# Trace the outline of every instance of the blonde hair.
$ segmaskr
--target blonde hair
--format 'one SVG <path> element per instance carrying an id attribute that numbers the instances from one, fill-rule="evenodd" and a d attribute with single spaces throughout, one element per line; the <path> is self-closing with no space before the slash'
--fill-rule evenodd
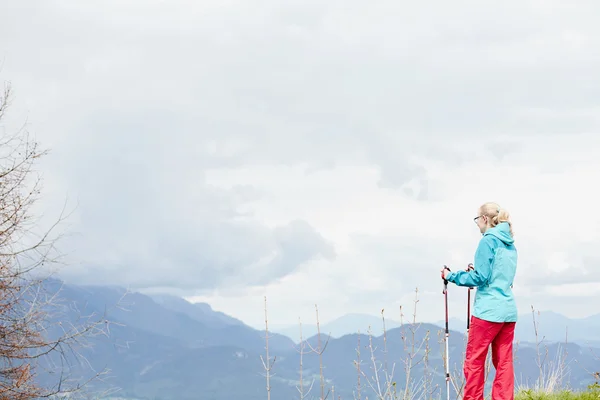
<path id="1" fill-rule="evenodd" d="M 511 236 L 515 236 L 513 234 L 512 222 L 510 220 L 510 216 L 509 212 L 505 209 L 501 208 L 497 203 L 492 202 L 488 202 L 479 207 L 480 215 L 484 215 L 488 217 L 490 221 L 490 226 L 494 227 L 503 222 L 507 222 L 508 223 Z"/>

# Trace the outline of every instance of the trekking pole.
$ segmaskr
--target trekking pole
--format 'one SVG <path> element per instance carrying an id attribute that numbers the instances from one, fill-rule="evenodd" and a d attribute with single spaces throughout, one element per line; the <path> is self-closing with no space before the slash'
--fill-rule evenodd
<path id="1" fill-rule="evenodd" d="M 471 302 L 471 292 L 473 289 L 473 287 L 469 287 L 467 291 L 468 295 L 467 312 L 467 326 L 466 333 L 468 337 L 470 325 L 470 318 L 471 310 L 470 312 Z M 472 263 L 468 263 L 467 271 L 474 269 Z"/>
<path id="2" fill-rule="evenodd" d="M 446 369 L 446 384 L 447 400 L 450 400 L 450 381 L 449 358 L 449 345 L 448 341 L 449 339 L 449 322 L 448 303 L 447 290 L 448 280 L 444 279 L 444 288 L 443 292 L 445 299 L 445 355 L 446 361 L 445 359 Z M 443 269 L 450 271 L 450 270 L 445 264 Z"/>

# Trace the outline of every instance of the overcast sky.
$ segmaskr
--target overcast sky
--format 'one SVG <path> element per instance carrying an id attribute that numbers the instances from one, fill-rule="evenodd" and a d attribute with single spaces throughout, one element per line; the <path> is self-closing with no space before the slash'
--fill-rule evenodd
<path id="1" fill-rule="evenodd" d="M 595 313 L 600 299 L 600 260 L 597 252 L 600 217 L 600 79 L 600 4 L 596 1 L 433 1 L 209 0 L 205 1 L 111 0 L 0 0 L 0 80 L 11 82 L 15 95 L 5 125 L 11 129 L 22 124 L 52 153 L 39 165 L 45 179 L 43 209 L 55 216 L 66 199 L 74 211 L 65 229 L 71 234 L 60 244 L 69 260 L 61 275 L 70 282 L 124 285 L 137 290 L 174 293 L 205 302 L 258 328 L 263 322 L 262 297 L 268 295 L 271 324 L 312 323 L 316 303 L 324 322 L 350 312 L 377 314 L 385 307 L 388 318 L 397 318 L 399 304 L 410 306 L 414 288 L 419 287 L 421 320 L 443 320 L 443 300 L 439 270 L 444 263 L 459 269 L 471 261 L 480 236 L 473 221 L 480 203 L 495 200 L 512 213 L 520 259 L 515 291 L 521 313 L 533 306 L 579 317 Z M 451 315 L 463 318 L 466 291 L 451 286 Z"/>

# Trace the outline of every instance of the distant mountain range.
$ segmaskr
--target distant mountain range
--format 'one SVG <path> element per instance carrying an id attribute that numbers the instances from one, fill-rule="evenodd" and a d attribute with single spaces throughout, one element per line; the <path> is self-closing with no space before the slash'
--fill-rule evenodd
<path id="1" fill-rule="evenodd" d="M 600 345 L 600 314 L 580 319 L 572 319 L 551 311 L 543 311 L 535 314 L 536 323 L 538 330 L 538 340 L 548 342 L 570 342 L 582 345 Z M 342 316 L 330 322 L 319 325 L 322 334 L 337 338 L 350 334 L 370 332 L 378 336 L 383 334 L 383 322 L 381 317 L 365 314 L 358 314 L 354 313 Z M 533 314 L 520 314 L 515 333 L 515 341 L 536 342 L 535 328 L 533 322 Z M 274 331 L 290 338 L 297 344 L 300 339 L 299 325 L 274 328 Z M 466 333 L 466 319 L 450 318 L 449 323 L 449 328 L 460 333 Z M 317 334 L 317 326 L 310 324 L 302 325 L 303 337 L 309 337 Z M 402 326 L 399 321 L 385 318 L 385 329 L 393 329 Z M 431 322 L 440 327 L 446 325 L 444 321 Z"/>
<path id="2" fill-rule="evenodd" d="M 118 394 L 121 398 L 151 400 L 223 400 L 227 399 L 262 400 L 266 399 L 266 379 L 261 356 L 265 358 L 265 332 L 253 329 L 236 319 L 214 310 L 207 304 L 193 304 L 173 296 L 148 296 L 138 293 L 126 294 L 124 289 L 112 287 L 64 285 L 53 280 L 48 282 L 49 291 L 60 291 L 59 296 L 69 307 L 63 308 L 68 318 L 75 319 L 80 314 L 107 312 L 107 319 L 112 322 L 109 336 L 99 336 L 89 339 L 92 346 L 80 349 L 87 362 L 70 366 L 70 372 L 82 376 L 90 375 L 90 366 L 95 372 L 109 367 L 110 374 L 90 387 L 96 389 L 109 387 L 120 388 Z M 428 336 L 428 346 L 416 347 L 415 362 L 426 355 L 427 364 L 422 361 L 415 366 L 412 385 L 427 375 L 431 381 L 429 388 L 444 388 L 441 327 L 434 324 L 405 325 L 402 329 L 389 320 L 385 339 L 374 327 L 371 337 L 365 334 L 365 325 L 380 326 L 380 318 L 353 314 L 323 326 L 321 340 L 306 329 L 305 349 L 302 355 L 302 380 L 307 389 L 312 384 L 313 399 L 320 393 L 320 356 L 315 353 L 307 354 L 310 348 L 325 348 L 322 354 L 325 393 L 334 387 L 335 398 L 352 399 L 358 389 L 359 377 L 363 395 L 375 398 L 373 390 L 369 385 L 374 375 L 370 349 L 372 348 L 378 370 L 386 365 L 395 371 L 396 390 L 402 390 L 405 384 L 403 360 L 411 349 L 410 342 L 413 338 L 418 344 Z M 280 333 L 269 333 L 269 356 L 275 358 L 270 382 L 273 399 L 299 399 L 301 351 L 292 339 Z M 556 343 L 547 345 L 547 360 L 554 360 L 567 349 L 565 362 L 572 368 L 569 375 L 571 387 L 582 387 L 594 381 L 590 371 L 600 371 L 600 362 L 588 348 L 572 343 L 562 346 Z M 522 343 L 516 351 L 516 370 L 520 382 L 534 382 L 538 375 L 534 345 Z M 450 341 L 450 358 L 454 377 L 461 379 L 460 363 L 463 356 L 465 336 L 453 329 Z M 596 318 L 579 321 L 582 335 L 587 325 L 588 337 L 593 338 Z M 553 329 L 563 330 L 560 325 L 566 321 L 557 319 Z M 346 332 L 360 329 L 361 335 Z M 328 341 L 326 336 L 330 331 L 334 337 Z M 358 373 L 356 359 L 364 376 Z M 543 331 L 550 326 L 542 322 Z M 594 351 L 600 356 L 600 348 Z M 121 307 L 112 307 L 120 302 Z"/>

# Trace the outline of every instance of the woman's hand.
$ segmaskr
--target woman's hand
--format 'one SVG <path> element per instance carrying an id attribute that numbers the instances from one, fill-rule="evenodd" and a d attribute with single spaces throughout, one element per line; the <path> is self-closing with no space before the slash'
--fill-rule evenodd
<path id="1" fill-rule="evenodd" d="M 451 272 L 449 268 L 445 266 L 441 271 L 441 277 L 443 280 L 447 280 L 447 277 Z"/>

